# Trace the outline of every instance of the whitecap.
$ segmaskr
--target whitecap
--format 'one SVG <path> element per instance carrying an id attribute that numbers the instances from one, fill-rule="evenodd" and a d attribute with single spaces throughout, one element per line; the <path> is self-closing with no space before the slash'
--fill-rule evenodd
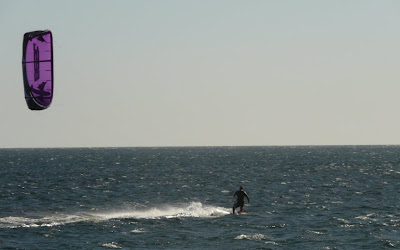
<path id="1" fill-rule="evenodd" d="M 133 233 L 142 233 L 147 232 L 142 228 L 136 228 L 131 231 Z"/>
<path id="2" fill-rule="evenodd" d="M 276 246 L 279 245 L 277 242 L 271 241 L 266 241 L 265 244 L 274 245 Z"/>
<path id="3" fill-rule="evenodd" d="M 119 249 L 123 248 L 119 246 L 114 242 L 110 242 L 112 243 L 106 243 L 102 244 L 102 247 L 109 248 Z"/>
<path id="4" fill-rule="evenodd" d="M 261 234 L 241 234 L 237 236 L 236 235 L 235 239 L 240 239 L 257 240 L 263 240 L 268 238 L 265 235 Z"/>
<path id="5" fill-rule="evenodd" d="M 323 235 L 327 234 L 323 232 L 310 230 L 310 231 L 307 232 L 318 235 Z"/>

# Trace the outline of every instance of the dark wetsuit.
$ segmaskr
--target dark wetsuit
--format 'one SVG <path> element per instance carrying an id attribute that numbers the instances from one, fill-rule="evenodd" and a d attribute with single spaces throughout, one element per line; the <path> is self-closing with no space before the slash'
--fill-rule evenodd
<path id="1" fill-rule="evenodd" d="M 244 198 L 246 197 L 249 203 L 249 198 L 246 192 L 242 190 L 239 190 L 235 192 L 234 196 L 237 199 L 233 207 L 233 214 L 237 207 L 240 207 L 240 211 L 243 210 L 244 202 Z"/>

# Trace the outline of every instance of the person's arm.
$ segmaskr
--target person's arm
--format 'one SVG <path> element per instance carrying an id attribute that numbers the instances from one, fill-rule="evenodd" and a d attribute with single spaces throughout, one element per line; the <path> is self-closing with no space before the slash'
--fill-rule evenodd
<path id="1" fill-rule="evenodd" d="M 249 201 L 250 203 L 249 198 L 246 192 L 244 192 L 245 195 L 248 201 L 248 203 Z"/>

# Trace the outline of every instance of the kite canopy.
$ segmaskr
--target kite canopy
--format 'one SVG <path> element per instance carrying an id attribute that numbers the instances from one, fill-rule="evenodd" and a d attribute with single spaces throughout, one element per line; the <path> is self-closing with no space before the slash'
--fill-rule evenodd
<path id="1" fill-rule="evenodd" d="M 53 58 L 52 33 L 48 29 L 43 31 L 38 31 L 28 32 L 24 34 L 23 45 L 23 53 L 22 62 L 25 97 L 29 109 L 34 110 L 42 110 L 48 108 L 52 102 L 53 94 L 53 84 L 54 80 L 53 73 Z"/>

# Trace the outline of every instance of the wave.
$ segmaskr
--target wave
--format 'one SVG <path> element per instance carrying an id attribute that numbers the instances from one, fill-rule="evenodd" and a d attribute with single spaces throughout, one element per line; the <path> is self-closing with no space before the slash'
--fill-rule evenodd
<path id="1" fill-rule="evenodd" d="M 39 227 L 50 227 L 82 222 L 98 222 L 116 219 L 165 219 L 189 217 L 208 218 L 225 216 L 225 215 L 230 214 L 229 209 L 210 205 L 204 205 L 200 202 L 190 202 L 190 203 L 174 205 L 164 204 L 156 207 L 152 207 L 137 209 L 130 209 L 120 210 L 116 209 L 112 211 L 99 212 L 93 213 L 83 213 L 85 212 L 71 214 L 55 213 L 47 216 L 23 217 L 12 216 L 4 217 L 0 217 L 0 228 Z"/>

